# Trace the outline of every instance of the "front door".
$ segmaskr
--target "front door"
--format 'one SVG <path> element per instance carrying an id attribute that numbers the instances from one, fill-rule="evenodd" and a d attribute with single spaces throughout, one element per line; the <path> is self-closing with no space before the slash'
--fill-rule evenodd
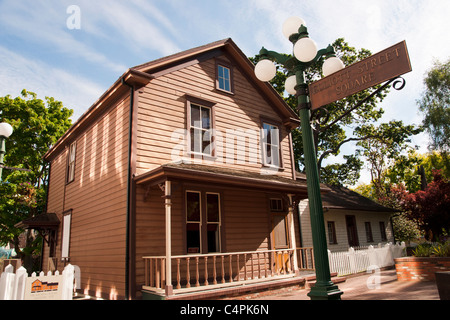
<path id="1" fill-rule="evenodd" d="M 286 214 L 272 214 L 273 229 L 273 233 L 274 249 L 289 249 L 289 243 L 287 223 L 287 218 Z M 274 262 L 275 260 L 275 269 L 277 273 L 279 273 L 288 268 L 289 253 L 281 252 L 276 252 Z"/>
<path id="2" fill-rule="evenodd" d="M 359 246 L 358 236 L 357 233 L 356 220 L 354 215 L 346 215 L 346 221 L 348 240 L 349 246 L 352 247 Z"/>

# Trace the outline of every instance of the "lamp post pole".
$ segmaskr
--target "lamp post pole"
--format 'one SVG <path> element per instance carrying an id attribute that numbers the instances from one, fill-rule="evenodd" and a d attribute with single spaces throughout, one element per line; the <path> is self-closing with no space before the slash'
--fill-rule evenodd
<path id="1" fill-rule="evenodd" d="M 299 93 L 298 98 L 299 115 L 301 122 L 301 128 L 304 151 L 304 157 L 307 180 L 307 185 L 312 236 L 313 242 L 315 267 L 316 269 L 316 284 L 308 294 L 311 299 L 340 299 L 342 293 L 337 286 L 332 283 L 331 278 L 326 239 L 319 179 L 316 155 L 313 138 L 312 129 L 310 123 L 310 116 L 309 97 L 307 93 Z M 296 74 L 297 82 L 300 88 L 299 91 L 304 92 L 302 89 L 302 82 L 299 82 L 299 78 L 303 79 L 303 75 Z"/>
<path id="2" fill-rule="evenodd" d="M 304 21 L 298 18 L 289 18 L 283 27 L 283 33 L 294 45 L 294 56 L 288 55 L 282 55 L 276 52 L 267 50 L 263 47 L 260 52 L 262 59 L 255 67 L 255 75 L 262 81 L 268 81 L 275 76 L 274 66 L 270 65 L 267 60 L 274 61 L 284 66 L 292 75 L 286 80 L 286 91 L 297 96 L 297 109 L 301 122 L 301 128 L 303 143 L 308 195 L 316 274 L 316 283 L 308 295 L 312 300 L 339 300 L 343 292 L 331 281 L 324 221 L 319 177 L 312 130 L 310 123 L 311 108 L 307 85 L 305 81 L 304 72 L 313 64 L 323 57 L 329 60 L 324 68 L 324 74 L 329 74 L 339 70 L 344 67 L 341 61 L 335 57 L 334 49 L 330 46 L 325 49 L 317 50 L 314 42 L 309 39 Z M 290 30 L 285 32 L 285 25 Z"/>
<path id="3" fill-rule="evenodd" d="M 7 138 L 12 134 L 13 130 L 12 126 L 10 124 L 6 123 L 0 123 L 0 182 L 2 182 L 2 173 L 4 165 L 4 156 L 6 152 L 6 138 Z"/>

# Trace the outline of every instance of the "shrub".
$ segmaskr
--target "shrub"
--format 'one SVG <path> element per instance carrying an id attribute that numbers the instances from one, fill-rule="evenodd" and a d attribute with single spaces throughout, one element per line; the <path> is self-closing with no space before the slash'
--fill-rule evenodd
<path id="1" fill-rule="evenodd" d="M 449 257 L 450 255 L 450 240 L 444 243 L 423 243 L 419 245 L 412 251 L 413 255 L 413 256 L 420 257 L 428 257 L 432 256 L 443 257 Z"/>

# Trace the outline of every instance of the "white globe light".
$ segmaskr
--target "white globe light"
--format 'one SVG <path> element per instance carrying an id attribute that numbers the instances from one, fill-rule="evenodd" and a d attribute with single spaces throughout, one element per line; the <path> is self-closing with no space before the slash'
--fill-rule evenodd
<path id="1" fill-rule="evenodd" d="M 276 67 L 272 61 L 265 59 L 264 60 L 260 60 L 256 65 L 254 71 L 257 78 L 261 81 L 265 82 L 269 81 L 275 77 L 276 73 Z"/>
<path id="2" fill-rule="evenodd" d="M 322 69 L 323 69 L 323 73 L 325 77 L 331 74 L 343 69 L 345 67 L 342 61 L 337 57 L 330 57 L 324 61 Z"/>
<path id="3" fill-rule="evenodd" d="M 294 54 L 297 59 L 302 62 L 308 62 L 312 60 L 316 57 L 317 53 L 317 46 L 315 42 L 311 39 L 306 37 L 300 39 L 295 43 L 294 48 Z"/>
<path id="4" fill-rule="evenodd" d="M 296 77 L 297 76 L 293 75 L 287 78 L 285 82 L 285 89 L 289 94 L 294 95 L 296 94 L 295 86 L 297 85 Z"/>
<path id="5" fill-rule="evenodd" d="M 282 27 L 282 31 L 284 36 L 288 39 L 289 39 L 290 35 L 297 33 L 298 33 L 298 29 L 299 29 L 301 25 L 307 26 L 304 20 L 300 18 L 296 17 L 289 17 L 284 23 Z"/>
<path id="6" fill-rule="evenodd" d="M 12 134 L 13 130 L 12 126 L 10 124 L 6 123 L 0 123 L 0 136 L 7 138 Z"/>

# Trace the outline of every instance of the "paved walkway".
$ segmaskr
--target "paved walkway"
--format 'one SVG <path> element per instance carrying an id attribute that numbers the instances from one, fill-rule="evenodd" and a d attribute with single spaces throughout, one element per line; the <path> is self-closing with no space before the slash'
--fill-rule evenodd
<path id="1" fill-rule="evenodd" d="M 397 281 L 396 270 L 386 270 L 371 274 L 364 274 L 356 276 L 348 277 L 345 282 L 337 284 L 340 290 L 344 292 L 340 299 L 345 300 L 440 300 L 438 290 L 435 282 L 429 281 Z M 254 300 L 311 300 L 307 295 L 310 289 L 303 289 L 255 298 Z"/>

